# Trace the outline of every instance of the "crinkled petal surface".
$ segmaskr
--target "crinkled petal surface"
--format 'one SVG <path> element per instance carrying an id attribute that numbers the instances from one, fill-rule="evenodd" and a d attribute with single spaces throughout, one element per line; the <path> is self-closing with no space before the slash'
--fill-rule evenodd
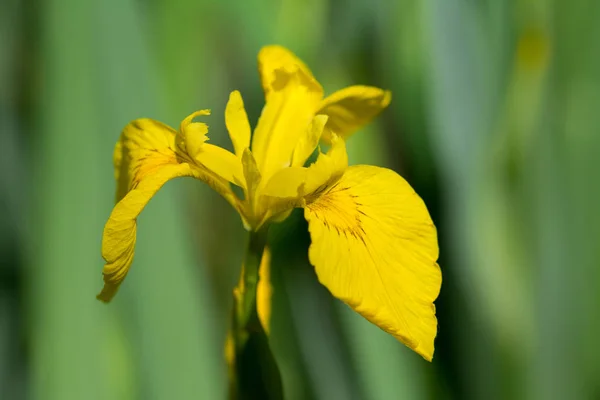
<path id="1" fill-rule="evenodd" d="M 191 114 L 183 120 L 180 127 L 181 137 L 177 144 L 177 148 L 180 155 L 194 163 L 200 168 L 209 170 L 220 178 L 243 188 L 245 188 L 245 182 L 241 160 L 234 154 L 220 147 L 207 143 L 208 125 L 202 122 L 194 122 L 193 120 L 197 117 L 210 115 L 210 110 L 200 110 Z M 216 187 L 215 190 L 219 191 Z"/>
<path id="2" fill-rule="evenodd" d="M 208 139 L 207 135 L 208 131 L 208 125 L 202 122 L 194 122 L 194 119 L 201 116 L 209 116 L 211 111 L 206 109 L 204 110 L 200 110 L 193 113 L 186 117 L 180 124 L 180 130 L 183 140 L 181 143 L 177 143 L 180 147 L 184 147 L 183 151 L 193 159 L 201 150 L 204 144 Z"/>
<path id="3" fill-rule="evenodd" d="M 384 109 L 388 106 L 391 100 L 391 92 L 374 87 L 357 85 L 348 87 L 338 91 L 327 97 L 320 103 L 317 113 L 329 116 L 327 126 L 328 130 L 324 133 L 323 140 L 329 142 L 327 131 L 332 131 L 336 134 L 346 139 L 357 130 L 368 123 Z"/>
<path id="4" fill-rule="evenodd" d="M 235 155 L 231 154 L 223 160 L 219 159 L 219 151 L 215 152 L 204 144 L 207 127 L 201 123 L 191 123 L 192 115 L 186 123 L 185 135 L 197 135 L 192 141 L 179 137 L 173 129 L 159 122 L 149 119 L 136 120 L 127 125 L 115 147 L 114 160 L 117 185 L 116 204 L 104 229 L 102 249 L 102 255 L 106 262 L 103 271 L 105 285 L 97 298 L 106 302 L 110 301 L 128 272 L 133 260 L 136 237 L 136 219 L 155 193 L 170 179 L 183 176 L 192 176 L 205 182 L 222 195 L 235 207 L 239 206 L 227 181 L 243 179 L 243 175 L 240 170 L 234 174 L 228 166 L 232 156 L 237 161 Z M 210 154 L 212 164 L 217 167 L 215 172 L 196 162 L 195 158 L 185 151 L 187 147 L 192 147 L 197 154 Z"/>
<path id="5" fill-rule="evenodd" d="M 168 180 L 182 176 L 193 176 L 193 172 L 188 163 L 163 166 L 149 177 L 143 180 L 118 203 L 113 210 L 104 230 L 102 248 L 102 255 L 106 262 L 103 269 L 104 281 L 104 286 L 97 298 L 105 302 L 110 301 L 128 272 L 133 260 L 136 235 L 137 217 L 152 197 Z"/>
<path id="6" fill-rule="evenodd" d="M 424 203 L 404 179 L 391 170 L 370 166 L 354 166 L 347 169 L 343 177 L 316 200 L 305 207 L 305 217 L 308 222 L 312 243 L 309 250 L 309 259 L 314 266 L 319 279 L 333 294 L 367 319 L 395 337 L 426 359 L 431 361 L 434 351 L 434 340 L 437 329 L 434 301 L 438 296 L 441 284 L 441 273 L 437 263 L 438 247 L 436 231 Z"/>

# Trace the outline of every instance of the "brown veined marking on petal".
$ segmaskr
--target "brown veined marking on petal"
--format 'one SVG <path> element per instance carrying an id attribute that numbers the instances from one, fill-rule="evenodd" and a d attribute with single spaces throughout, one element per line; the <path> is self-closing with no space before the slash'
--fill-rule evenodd
<path id="1" fill-rule="evenodd" d="M 353 220 L 348 218 L 348 216 L 344 216 L 344 212 L 337 206 L 341 202 L 336 202 L 333 195 L 345 191 L 349 187 L 341 187 L 338 182 L 329 189 L 328 194 L 334 194 L 331 196 L 326 196 L 321 197 L 319 202 L 312 202 L 307 206 L 322 222 L 326 227 L 335 229 L 338 235 L 351 236 L 356 239 L 362 241 L 366 247 L 366 233 L 363 227 L 361 216 L 367 216 L 361 209 L 362 204 L 356 201 L 357 196 L 350 194 L 349 197 L 353 203 L 354 207 L 357 212 Z M 332 212 L 337 214 L 337 217 L 344 222 L 340 224 L 332 224 L 329 222 Z M 317 191 L 317 194 L 326 189 L 325 185 Z M 330 217 L 326 218 L 324 214 L 326 214 Z"/>
<path id="2" fill-rule="evenodd" d="M 178 163 L 178 159 L 176 153 L 169 140 L 165 147 L 137 147 L 129 151 L 129 162 L 132 163 L 132 173 L 130 185 L 130 189 L 134 189 L 144 177 L 151 174 L 164 165 Z M 175 139 L 175 132 L 167 126 L 162 124 L 157 121 L 151 121 L 154 123 L 168 135 L 170 134 L 169 139 Z M 138 119 L 131 124 L 142 133 L 144 128 Z"/>
<path id="3" fill-rule="evenodd" d="M 318 198 L 319 201 L 311 203 L 306 206 L 324 226 L 330 229 L 334 229 L 339 237 L 343 236 L 348 240 L 359 240 L 362 244 L 371 259 L 377 264 L 379 257 L 370 250 L 375 247 L 367 235 L 363 227 L 364 223 L 363 218 L 369 218 L 368 214 L 361 209 L 362 204 L 356 201 L 357 196 L 349 193 L 342 194 L 346 199 L 335 198 L 343 192 L 351 188 L 347 186 L 341 186 L 339 181 L 328 190 L 328 191 Z M 380 271 L 375 269 L 379 280 L 395 316 L 405 327 L 407 332 L 409 326 L 405 318 L 395 305 L 390 294 Z M 404 343 L 412 348 L 416 348 L 420 344 L 414 338 L 403 335 L 399 335 Z M 347 210 L 343 210 L 338 206 L 348 201 L 353 205 Z M 354 302 L 350 299 L 345 299 L 346 302 L 353 307 L 360 308 L 360 303 Z M 334 219 L 338 219 L 340 223 L 335 223 Z M 354 218 L 349 218 L 356 211 Z M 335 214 L 335 218 L 330 217 Z"/>
<path id="4" fill-rule="evenodd" d="M 116 202 L 120 201 L 129 191 L 137 187 L 140 181 L 145 177 L 152 174 L 164 166 L 174 164 L 186 162 L 184 153 L 177 150 L 175 145 L 176 133 L 172 128 L 158 121 L 146 118 L 131 121 L 123 130 L 114 150 L 113 159 L 117 183 Z"/>
<path id="5" fill-rule="evenodd" d="M 135 189 L 139 183 L 143 178 L 152 174 L 165 165 L 171 165 L 177 163 L 179 163 L 178 158 L 174 153 L 164 153 L 157 149 L 143 149 L 144 154 L 136 159 L 136 163 L 133 169 L 133 176 L 130 185 L 130 190 Z"/>

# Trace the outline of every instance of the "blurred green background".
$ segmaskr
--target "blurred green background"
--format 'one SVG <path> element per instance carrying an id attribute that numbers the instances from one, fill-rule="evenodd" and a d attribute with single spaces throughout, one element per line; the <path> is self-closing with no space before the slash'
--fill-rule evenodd
<path id="1" fill-rule="evenodd" d="M 597 161 L 600 148 L 600 3 L 596 0 L 282 0 L 168 0 L 1 0 L 0 15 L 0 399 L 225 399 L 226 371 L 222 350 L 230 307 L 246 237 L 238 216 L 224 201 L 202 184 L 189 179 L 169 183 L 151 202 L 139 220 L 137 251 L 132 271 L 115 301 L 106 307 L 94 298 L 101 287 L 100 235 L 114 202 L 112 149 L 124 124 L 138 117 L 151 117 L 176 126 L 183 117 L 198 109 L 212 108 L 210 141 L 230 147 L 222 116 L 230 90 L 241 89 L 254 124 L 263 105 L 255 58 L 262 45 L 275 43 L 287 46 L 307 62 L 328 93 L 351 84 L 370 84 L 393 90 L 392 106 L 348 143 L 350 162 L 380 165 L 400 171 L 424 199 L 439 230 L 444 283 L 437 304 L 439 329 L 434 360 L 431 365 L 336 301 L 319 284 L 307 259 L 308 235 L 300 213 L 273 229 L 275 304 L 272 343 L 289 399 L 600 399 L 599 305 L 600 301 L 600 181 Z"/>

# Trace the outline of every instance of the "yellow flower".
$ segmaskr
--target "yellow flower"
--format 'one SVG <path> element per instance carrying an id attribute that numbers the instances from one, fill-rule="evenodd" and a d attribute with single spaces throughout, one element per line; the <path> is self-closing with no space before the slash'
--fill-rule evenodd
<path id="1" fill-rule="evenodd" d="M 374 87 L 350 86 L 323 99 L 323 90 L 308 68 L 290 52 L 280 46 L 267 46 L 259 52 L 259 67 L 266 103 L 251 140 L 251 130 L 240 93 L 236 91 L 231 93 L 225 112 L 226 125 L 233 143 L 234 153 L 207 143 L 208 126 L 194 118 L 211 114 L 206 110 L 198 111 L 184 119 L 178 131 L 151 119 L 136 120 L 125 127 L 114 153 L 115 175 L 117 182 L 117 203 L 104 229 L 102 254 L 106 262 L 103 270 L 105 286 L 97 297 L 106 303 L 113 297 L 128 271 L 133 260 L 137 217 L 153 195 L 171 178 L 190 176 L 202 180 L 222 195 L 239 213 L 247 229 L 255 231 L 272 221 L 282 220 L 296 207 L 303 207 L 312 241 L 308 254 L 320 281 L 336 296 L 370 321 L 394 336 L 428 360 L 432 360 L 437 324 L 433 302 L 438 295 L 441 283 L 436 232 L 424 203 L 404 179 L 391 170 L 372 166 L 348 166 L 345 141 L 357 129 L 368 122 L 390 103 L 390 93 Z M 319 153 L 316 161 L 308 166 L 304 166 L 315 149 Z M 231 185 L 238 186 L 243 192 L 243 198 L 236 196 Z M 330 147 L 326 153 L 320 152 L 320 141 Z"/>

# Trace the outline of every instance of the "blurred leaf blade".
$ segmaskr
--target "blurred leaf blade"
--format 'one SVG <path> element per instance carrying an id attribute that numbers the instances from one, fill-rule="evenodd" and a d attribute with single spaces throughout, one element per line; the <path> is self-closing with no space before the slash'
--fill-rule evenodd
<path id="1" fill-rule="evenodd" d="M 224 371 L 219 371 L 221 351 L 215 345 L 215 335 L 203 332 L 211 319 L 210 292 L 197 290 L 196 284 L 209 286 L 201 277 L 187 240 L 185 220 L 177 217 L 177 198 L 170 189 L 148 208 L 148 225 L 141 223 L 150 233 L 140 232 L 134 269 L 118 299 L 107 308 L 93 298 L 101 285 L 100 236 L 114 196 L 111 161 L 112 149 L 122 127 L 131 119 L 146 116 L 156 117 L 162 101 L 158 83 L 136 4 L 128 1 L 81 4 L 76 2 L 50 3 L 48 12 L 46 54 L 48 60 L 46 98 L 41 104 L 41 125 L 47 138 L 41 149 L 40 186 L 44 191 L 40 208 L 42 230 L 38 239 L 47 247 L 36 262 L 42 270 L 35 282 L 39 315 L 35 330 L 39 361 L 34 388 L 37 398 L 49 399 L 112 398 L 130 398 L 138 392 L 144 398 L 187 397 L 191 393 L 224 393 Z M 136 308 L 131 306 L 133 292 L 140 301 Z M 108 317 L 119 310 L 121 318 Z M 122 327 L 124 316 L 131 323 Z M 120 12 L 114 15 L 113 10 L 118 5 Z"/>
<path id="2" fill-rule="evenodd" d="M 98 73 L 89 45 L 93 36 L 92 26 L 93 6 L 89 3 L 72 2 L 46 2 L 43 48 L 45 81 L 38 111 L 41 139 L 34 162 L 38 203 L 33 204 L 36 214 L 31 247 L 40 249 L 32 253 L 32 284 L 34 312 L 32 326 L 34 356 L 33 385 L 33 397 L 41 399 L 67 399 L 115 397 L 118 392 L 113 386 L 115 382 L 109 380 L 105 355 L 109 346 L 97 327 L 108 325 L 107 310 L 100 307 L 93 297 L 97 290 L 100 264 L 99 249 L 99 233 L 88 228 L 92 226 L 101 227 L 107 209 L 101 202 L 104 192 L 110 190 L 109 180 L 104 178 L 101 169 L 103 154 L 97 151 L 101 147 L 101 124 L 95 110 L 97 106 L 91 74 Z"/>

